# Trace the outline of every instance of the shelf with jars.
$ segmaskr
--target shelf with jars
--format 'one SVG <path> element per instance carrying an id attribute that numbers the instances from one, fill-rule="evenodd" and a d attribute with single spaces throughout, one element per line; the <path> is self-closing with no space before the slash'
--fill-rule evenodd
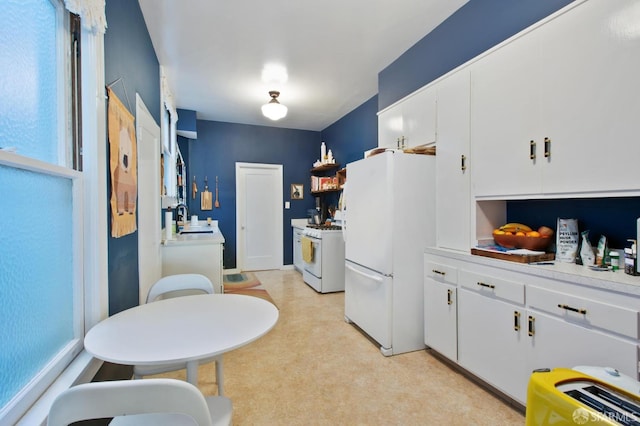
<path id="1" fill-rule="evenodd" d="M 311 169 L 311 194 L 318 194 L 341 191 L 346 180 L 346 168 L 343 168 L 337 171 L 335 175 L 327 175 L 326 172 L 339 168 L 341 166 L 335 162 L 331 164 L 325 164 Z"/>
<path id="2" fill-rule="evenodd" d="M 188 197 L 187 188 L 187 170 L 181 153 L 178 149 L 177 153 L 176 166 L 176 180 L 177 190 L 176 195 L 178 204 L 182 203 L 185 204 Z"/>

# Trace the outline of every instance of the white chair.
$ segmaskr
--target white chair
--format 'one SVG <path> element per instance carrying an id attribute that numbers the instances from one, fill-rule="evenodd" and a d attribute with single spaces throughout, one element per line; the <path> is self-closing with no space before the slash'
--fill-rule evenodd
<path id="1" fill-rule="evenodd" d="M 192 293 L 197 292 L 212 294 L 214 293 L 214 288 L 212 283 L 206 276 L 199 274 L 177 274 L 164 277 L 157 281 L 151 288 L 147 296 L 146 303 L 151 303 L 161 297 L 166 298 L 174 297 L 182 295 L 186 292 Z M 134 366 L 134 379 L 140 379 L 144 376 L 164 373 L 186 368 L 186 363 L 182 364 L 170 364 L 150 366 Z M 216 366 L 216 380 L 218 387 L 218 395 L 223 397 L 223 372 L 222 355 L 202 360 L 198 364 L 203 364 L 211 362 L 215 362 Z"/>
<path id="2" fill-rule="evenodd" d="M 190 425 L 209 426 L 230 425 L 232 418 L 232 404 L 228 398 L 216 396 L 206 397 L 192 384 L 174 379 L 150 379 L 146 380 L 131 380 L 96 382 L 77 385 L 66 390 L 55 399 L 49 411 L 47 426 L 66 426 L 74 422 L 92 419 L 114 418 L 110 424 L 119 426 L 128 425 L 169 425 L 173 426 Z"/>

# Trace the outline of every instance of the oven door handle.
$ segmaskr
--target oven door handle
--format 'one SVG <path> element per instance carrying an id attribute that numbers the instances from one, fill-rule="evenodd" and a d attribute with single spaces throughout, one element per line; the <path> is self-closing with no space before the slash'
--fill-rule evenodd
<path id="1" fill-rule="evenodd" d="M 358 274 L 374 281 L 382 283 L 383 282 L 383 278 L 378 276 L 366 273 L 359 270 L 348 264 L 345 264 L 346 268 Z"/>

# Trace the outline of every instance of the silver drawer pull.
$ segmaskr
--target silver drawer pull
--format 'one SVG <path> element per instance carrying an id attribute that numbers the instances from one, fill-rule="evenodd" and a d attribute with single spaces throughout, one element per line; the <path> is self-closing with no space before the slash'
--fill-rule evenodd
<path id="1" fill-rule="evenodd" d="M 446 274 L 445 272 L 439 271 L 435 269 L 432 269 L 432 272 L 439 275 L 445 276 Z"/>
<path id="2" fill-rule="evenodd" d="M 558 308 L 564 309 L 570 311 L 578 313 L 585 315 L 587 314 L 587 310 L 583 308 L 575 308 L 565 304 L 557 304 Z"/>
<path id="3" fill-rule="evenodd" d="M 477 285 L 484 287 L 490 288 L 491 289 L 495 289 L 495 285 L 483 283 L 484 282 L 477 282 Z"/>
<path id="4" fill-rule="evenodd" d="M 452 298 L 452 293 L 453 293 L 451 289 L 448 289 L 447 292 L 447 304 L 450 305 L 453 303 Z"/>
<path id="5" fill-rule="evenodd" d="M 520 317 L 521 315 L 519 311 L 514 311 L 514 329 L 515 331 L 519 331 L 520 329 Z"/>

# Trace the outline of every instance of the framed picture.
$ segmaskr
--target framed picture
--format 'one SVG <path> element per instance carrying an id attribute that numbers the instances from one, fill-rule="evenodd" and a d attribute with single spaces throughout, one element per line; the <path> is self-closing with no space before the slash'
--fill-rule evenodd
<path id="1" fill-rule="evenodd" d="M 302 184 L 291 184 L 291 199 L 296 200 L 298 200 L 303 199 L 304 189 L 304 185 Z"/>

